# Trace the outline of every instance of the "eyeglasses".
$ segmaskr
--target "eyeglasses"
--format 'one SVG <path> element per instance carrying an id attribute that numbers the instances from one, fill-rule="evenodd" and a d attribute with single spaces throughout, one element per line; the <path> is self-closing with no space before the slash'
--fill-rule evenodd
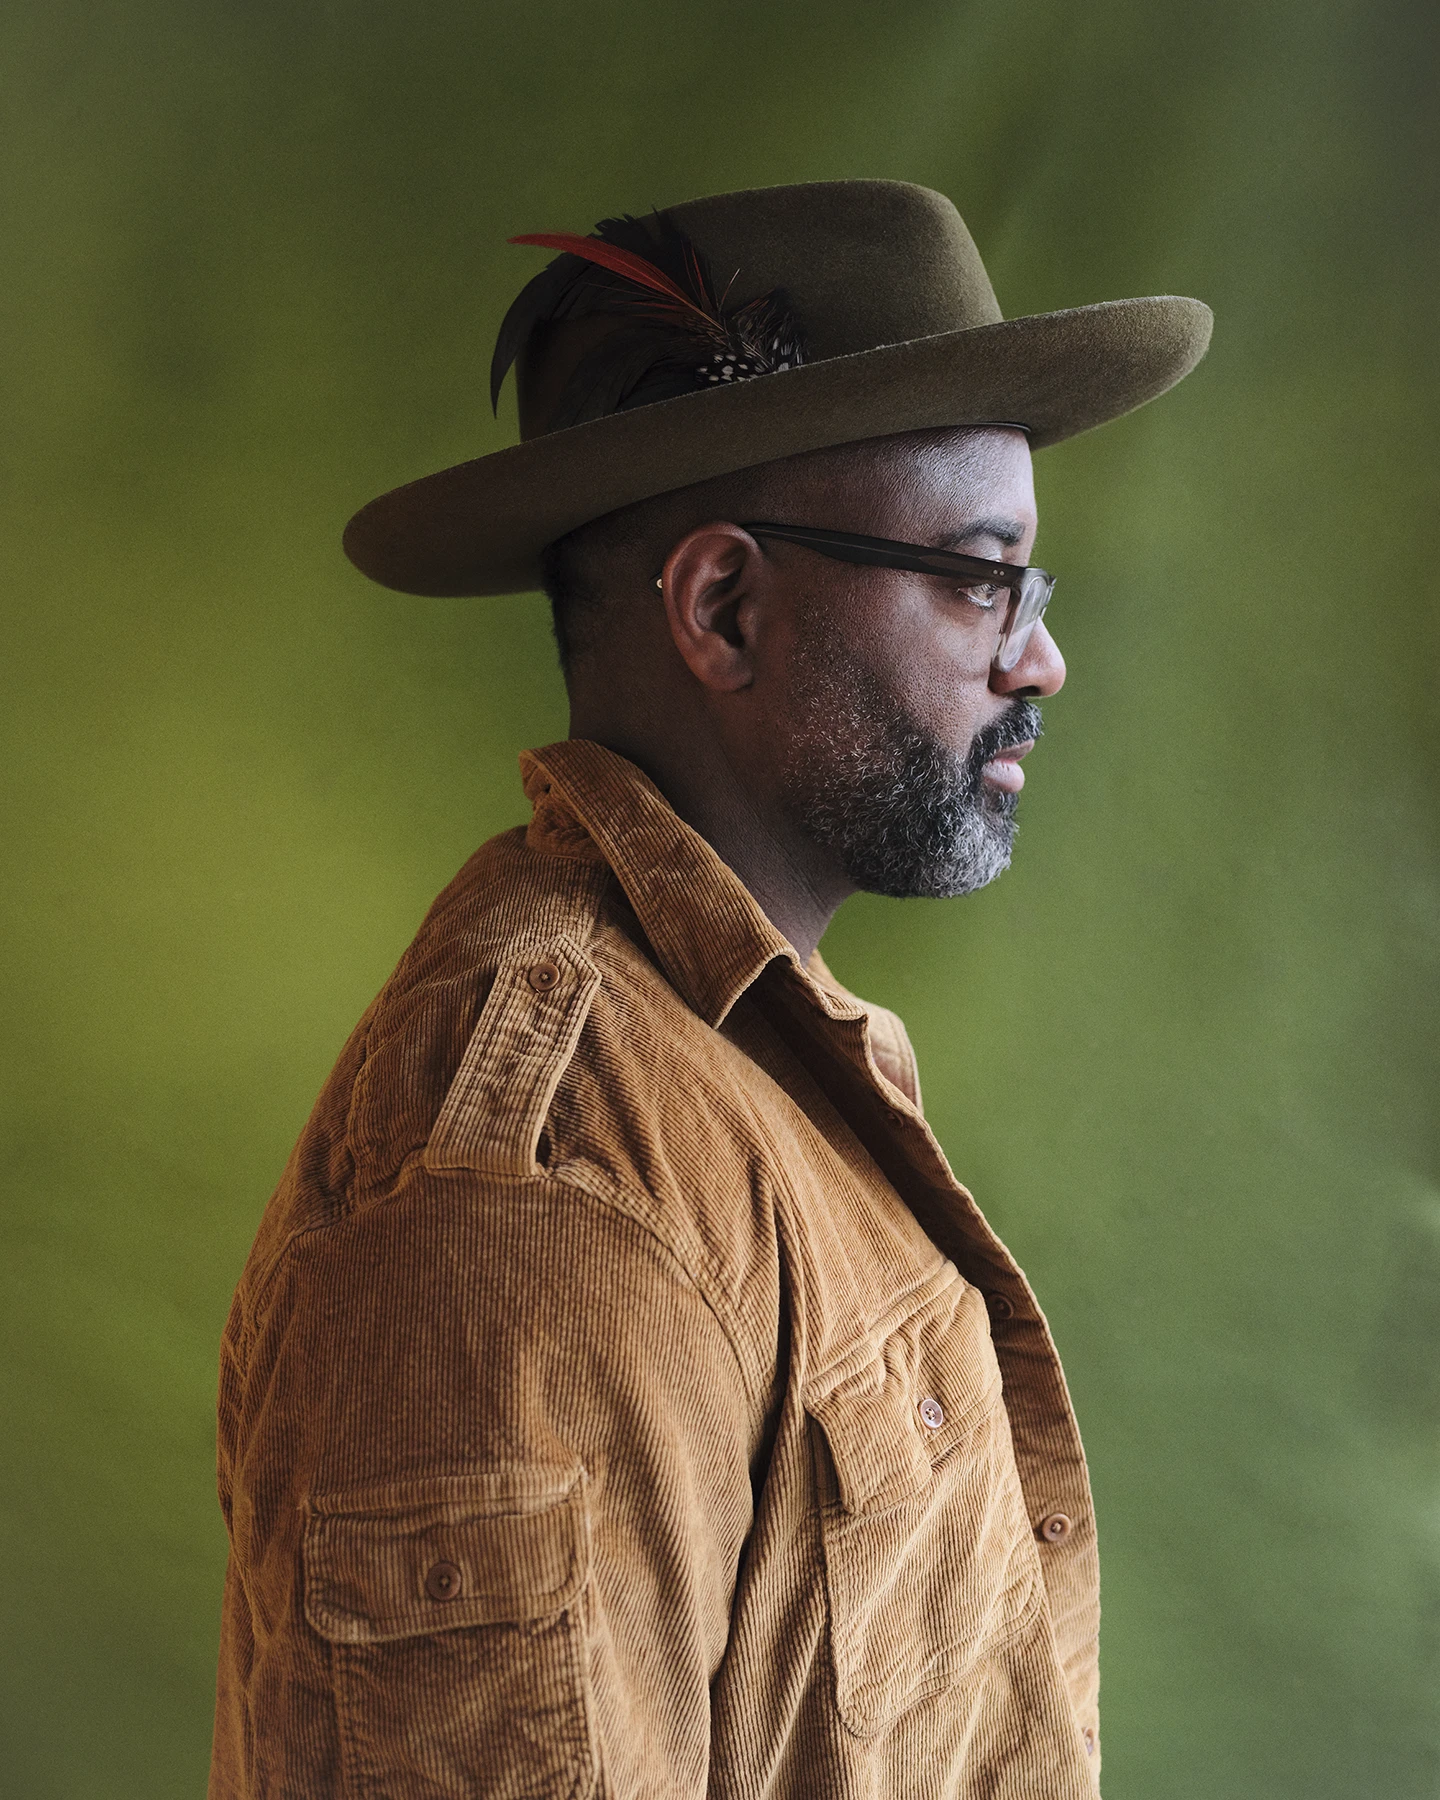
<path id="1" fill-rule="evenodd" d="M 990 666 L 1005 673 L 1017 666 L 1034 629 L 1045 612 L 1056 580 L 1042 569 L 989 561 L 960 553 L 847 532 L 763 522 L 745 522 L 741 527 L 753 536 L 792 543 L 847 563 L 891 568 L 938 576 L 955 584 L 959 593 L 972 605 L 997 617 L 999 624 L 998 644 Z"/>

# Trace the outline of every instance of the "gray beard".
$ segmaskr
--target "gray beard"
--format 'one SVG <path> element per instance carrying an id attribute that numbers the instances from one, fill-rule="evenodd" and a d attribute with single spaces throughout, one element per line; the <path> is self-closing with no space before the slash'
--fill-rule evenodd
<path id="1" fill-rule="evenodd" d="M 827 647 L 822 654 L 802 653 L 794 666 L 797 727 L 784 772 L 785 805 L 792 820 L 810 840 L 830 852 L 858 889 L 887 896 L 945 898 L 968 894 L 990 883 L 1009 866 L 1015 837 L 1017 796 L 985 786 L 983 765 L 1000 751 L 1041 735 L 1041 716 L 1035 704 L 1021 701 L 978 734 L 963 757 L 927 735 L 866 666 Z"/>

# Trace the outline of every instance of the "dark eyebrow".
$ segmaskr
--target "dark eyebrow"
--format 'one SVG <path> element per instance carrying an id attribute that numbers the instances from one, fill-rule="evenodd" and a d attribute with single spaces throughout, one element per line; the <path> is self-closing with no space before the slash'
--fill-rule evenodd
<path id="1" fill-rule="evenodd" d="M 933 547 L 941 549 L 959 549 L 979 538 L 988 538 L 996 540 L 1004 547 L 1012 547 L 1025 536 L 1025 526 L 1015 519 L 997 518 L 986 518 L 974 522 L 961 530 L 940 538 Z"/>

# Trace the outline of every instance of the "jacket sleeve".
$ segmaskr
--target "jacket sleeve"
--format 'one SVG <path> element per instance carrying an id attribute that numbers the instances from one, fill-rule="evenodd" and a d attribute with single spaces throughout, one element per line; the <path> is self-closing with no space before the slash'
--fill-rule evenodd
<path id="1" fill-rule="evenodd" d="M 669 1247 L 624 1206 L 545 1177 L 507 1179 L 418 1171 L 391 1196 L 292 1238 L 231 1319 L 222 1374 L 221 1487 L 232 1543 L 225 1604 L 212 1800 L 274 1800 L 291 1795 L 427 1800 L 655 1793 L 702 1796 L 706 1790 L 710 1683 L 724 1656 L 739 1558 L 751 1518 L 750 1463 L 762 1435 L 764 1406 L 722 1316 Z"/>

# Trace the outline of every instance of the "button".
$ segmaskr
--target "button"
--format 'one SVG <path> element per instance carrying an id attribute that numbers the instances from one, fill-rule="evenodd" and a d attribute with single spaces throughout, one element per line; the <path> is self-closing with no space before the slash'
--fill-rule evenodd
<path id="1" fill-rule="evenodd" d="M 1014 1306 L 1005 1295 L 995 1292 L 985 1293 L 985 1303 L 990 1317 L 995 1320 L 1008 1320 L 1014 1315 Z"/>
<path id="2" fill-rule="evenodd" d="M 544 960 L 533 965 L 527 972 L 527 980 L 532 989 L 540 993 L 547 993 L 555 989 L 561 981 L 561 969 L 554 961 Z"/>
<path id="3" fill-rule="evenodd" d="M 1089 1727 L 1085 1727 L 1082 1734 L 1087 1754 L 1093 1756 L 1096 1746 L 1095 1731 Z"/>
<path id="4" fill-rule="evenodd" d="M 943 1425 L 945 1416 L 943 1408 L 935 1397 L 926 1397 L 919 1405 L 919 1414 L 924 1425 L 931 1430 L 937 1430 Z"/>
<path id="5" fill-rule="evenodd" d="M 1059 1544 L 1066 1540 L 1073 1529 L 1073 1523 L 1069 1516 L 1061 1512 L 1055 1512 L 1045 1517 L 1037 1528 L 1037 1535 L 1044 1541 L 1051 1544 Z"/>
<path id="6" fill-rule="evenodd" d="M 432 1599 L 444 1602 L 457 1598 L 462 1590 L 463 1582 L 461 1570 L 453 1563 L 441 1560 L 431 1567 L 425 1577 L 425 1589 Z"/>

